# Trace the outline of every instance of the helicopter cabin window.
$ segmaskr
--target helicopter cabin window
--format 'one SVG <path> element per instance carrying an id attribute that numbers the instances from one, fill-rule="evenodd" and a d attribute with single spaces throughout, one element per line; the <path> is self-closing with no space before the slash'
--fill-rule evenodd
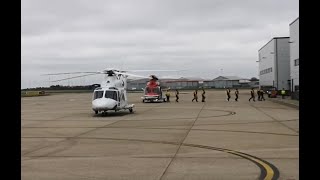
<path id="1" fill-rule="evenodd" d="M 117 101 L 118 101 L 117 96 L 117 92 L 115 91 L 105 91 L 105 98 L 108 98 L 113 99 Z"/>
<path id="2" fill-rule="evenodd" d="M 94 99 L 102 98 L 103 96 L 103 91 L 95 91 L 94 94 Z"/>

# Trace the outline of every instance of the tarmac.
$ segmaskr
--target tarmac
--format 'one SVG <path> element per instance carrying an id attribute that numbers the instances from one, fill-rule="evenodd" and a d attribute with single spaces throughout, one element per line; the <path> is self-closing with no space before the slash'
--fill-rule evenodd
<path id="1" fill-rule="evenodd" d="M 264 179 L 299 180 L 299 109 L 289 104 L 293 101 L 275 98 L 266 98 L 266 101 L 248 102 L 250 90 L 240 90 L 239 101 L 234 101 L 234 92 L 231 92 L 231 101 L 226 101 L 226 91 L 212 90 L 206 90 L 206 102 L 201 102 L 201 90 L 198 102 L 191 102 L 193 96 L 191 91 L 181 91 L 179 102 L 175 102 L 175 97 L 173 91 L 169 103 L 142 103 L 141 97 L 142 93 L 128 93 L 129 103 L 136 104 L 132 115 L 128 110 L 95 115 L 91 108 L 91 102 L 92 94 L 83 93 L 54 94 L 49 96 L 31 97 L 25 97 L 21 99 L 21 143 L 21 179 L 30 180 L 64 179 L 68 180 L 91 179 L 97 180 L 118 179 L 176 180 L 183 179 L 249 180 Z"/>
<path id="2" fill-rule="evenodd" d="M 285 96 L 284 100 L 281 96 L 279 96 L 275 98 L 266 98 L 269 100 L 273 102 L 289 106 L 295 108 L 299 109 L 299 101 L 297 100 L 291 99 L 291 97 Z"/>

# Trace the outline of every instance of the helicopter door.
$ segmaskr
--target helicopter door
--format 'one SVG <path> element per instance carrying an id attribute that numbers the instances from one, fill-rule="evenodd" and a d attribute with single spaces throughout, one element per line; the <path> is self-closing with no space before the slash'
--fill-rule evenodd
<path id="1" fill-rule="evenodd" d="M 120 95 L 118 90 L 117 92 L 117 97 L 118 105 L 119 107 L 121 103 L 120 102 Z"/>
<path id="2" fill-rule="evenodd" d="M 121 101 L 124 102 L 126 101 L 125 96 L 123 91 L 121 94 Z"/>

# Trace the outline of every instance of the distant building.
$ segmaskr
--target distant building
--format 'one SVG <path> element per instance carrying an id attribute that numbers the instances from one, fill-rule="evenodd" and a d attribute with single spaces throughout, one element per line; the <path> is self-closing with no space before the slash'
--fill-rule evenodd
<path id="1" fill-rule="evenodd" d="M 251 81 L 253 80 L 249 80 L 245 79 L 247 80 L 241 80 L 239 81 L 240 87 L 247 88 L 259 88 L 259 80 Z"/>
<path id="2" fill-rule="evenodd" d="M 235 76 L 220 76 L 212 80 L 207 81 L 203 81 L 203 87 L 208 88 L 231 88 L 244 87 L 248 86 L 249 88 L 250 84 L 249 86 L 250 81 L 247 79 Z"/>
<path id="3" fill-rule="evenodd" d="M 168 88 L 173 89 L 196 89 L 204 87 L 205 88 L 231 88 L 252 87 L 256 87 L 259 85 L 259 81 L 251 81 L 248 79 L 235 76 L 220 76 L 216 78 L 211 80 L 205 80 L 201 78 L 191 77 L 186 78 L 182 77 L 177 79 L 159 79 L 160 85 L 164 89 Z M 128 81 L 127 85 L 127 89 L 130 90 L 141 90 L 146 87 L 146 85 L 149 80 L 150 79 L 140 79 L 138 80 L 132 80 Z"/>
<path id="4" fill-rule="evenodd" d="M 291 23 L 289 24 L 290 32 L 290 72 L 291 84 L 291 88 L 290 88 L 292 92 L 299 91 L 299 17 Z"/>
<path id="5" fill-rule="evenodd" d="M 290 56 L 289 41 L 289 37 L 276 37 L 272 39 L 259 50 L 259 79 L 260 87 L 274 87 L 279 90 L 283 88 L 287 90 L 290 89 Z"/>
<path id="6" fill-rule="evenodd" d="M 191 79 L 184 78 L 180 78 L 178 79 L 159 79 L 160 85 L 162 88 L 179 89 L 192 89 L 200 87 L 200 82 L 204 80 L 200 78 L 189 78 Z M 127 82 L 127 89 L 130 90 L 142 90 L 142 88 L 145 88 L 147 83 L 150 80 L 146 78 L 145 79 L 131 80 Z"/>
<path id="7" fill-rule="evenodd" d="M 127 90 L 141 90 L 145 88 L 147 83 L 150 80 L 147 78 L 143 78 L 145 79 L 132 80 L 128 80 L 127 83 Z"/>
<path id="8" fill-rule="evenodd" d="M 196 89 L 200 87 L 200 82 L 201 82 L 204 80 L 200 78 L 182 78 L 184 77 L 177 79 L 163 80 L 161 81 L 163 86 L 173 89 Z"/>

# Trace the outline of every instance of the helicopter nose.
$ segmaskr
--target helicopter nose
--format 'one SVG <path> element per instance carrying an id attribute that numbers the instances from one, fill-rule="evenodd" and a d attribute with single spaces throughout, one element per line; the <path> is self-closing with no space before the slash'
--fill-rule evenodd
<path id="1" fill-rule="evenodd" d="M 105 98 L 101 99 L 96 99 L 93 101 L 92 102 L 92 106 L 93 110 L 110 110 L 115 108 L 117 104 L 117 101 L 116 101 L 112 99 Z"/>

